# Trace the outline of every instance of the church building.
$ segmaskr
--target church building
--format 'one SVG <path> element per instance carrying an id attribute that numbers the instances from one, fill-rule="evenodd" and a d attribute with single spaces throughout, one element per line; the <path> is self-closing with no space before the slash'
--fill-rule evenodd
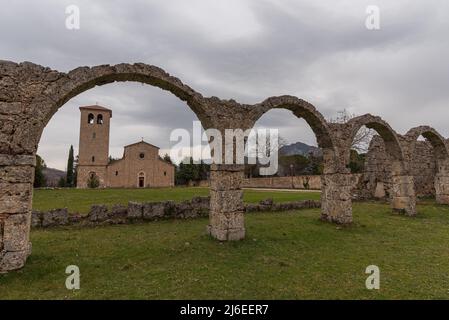
<path id="1" fill-rule="evenodd" d="M 96 105 L 91 106 L 83 106 L 79 108 L 81 113 L 79 149 L 79 157 L 77 173 L 77 188 L 87 188 L 92 186 L 118 188 L 138 188 L 161 187 L 169 187 L 174 186 L 174 181 L 175 169 L 174 165 L 162 159 L 159 155 L 159 148 L 149 143 L 143 141 L 131 144 L 124 147 L 123 158 L 116 160 L 111 160 L 109 156 L 109 147 L 110 121 L 112 117 L 112 110 Z"/>

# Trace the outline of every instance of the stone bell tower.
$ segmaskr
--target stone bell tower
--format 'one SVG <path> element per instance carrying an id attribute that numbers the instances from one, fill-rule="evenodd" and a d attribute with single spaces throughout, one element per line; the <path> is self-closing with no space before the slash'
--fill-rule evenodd
<path id="1" fill-rule="evenodd" d="M 110 119 L 112 116 L 112 110 L 97 105 L 83 106 L 79 108 L 81 113 L 80 126 L 79 155 L 79 159 L 77 177 L 77 188 L 87 188 L 89 179 L 96 177 L 99 183 L 99 187 L 104 187 L 107 183 L 107 167 L 109 160 L 109 147 Z"/>

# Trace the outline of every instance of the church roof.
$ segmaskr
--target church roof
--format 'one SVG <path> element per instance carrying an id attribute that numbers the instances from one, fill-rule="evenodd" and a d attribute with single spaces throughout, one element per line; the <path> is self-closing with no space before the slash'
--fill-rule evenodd
<path id="1" fill-rule="evenodd" d="M 126 145 L 123 147 L 126 148 L 140 144 L 145 144 L 155 148 L 160 149 L 160 148 L 152 144 L 146 142 L 142 140 L 142 141 L 137 142 L 132 144 Z"/>
<path id="2" fill-rule="evenodd" d="M 111 117 L 112 117 L 112 110 L 98 105 L 90 105 L 88 106 L 80 106 L 79 109 L 82 110 L 90 110 L 105 111 L 109 112 Z"/>

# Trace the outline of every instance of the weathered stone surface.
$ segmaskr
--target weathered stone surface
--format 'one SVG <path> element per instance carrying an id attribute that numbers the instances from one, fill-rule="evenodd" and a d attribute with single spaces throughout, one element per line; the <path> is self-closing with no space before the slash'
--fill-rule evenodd
<path id="1" fill-rule="evenodd" d="M 147 203 L 143 204 L 143 218 L 147 220 L 153 220 L 155 219 L 164 217 L 165 215 L 167 204 L 166 202 L 154 202 L 152 203 Z"/>
<path id="2" fill-rule="evenodd" d="M 69 214 L 67 208 L 62 208 L 64 209 L 55 209 L 50 211 L 43 214 L 42 221 L 42 227 L 58 226 L 67 225 L 69 222 Z"/>
<path id="3" fill-rule="evenodd" d="M 28 211 L 31 205 L 31 200 L 32 191 L 30 183 L 0 183 L 0 213 L 23 213 Z"/>
<path id="4" fill-rule="evenodd" d="M 143 205 L 140 203 L 133 202 L 129 202 L 128 204 L 128 208 L 127 215 L 128 219 L 142 219 L 143 215 Z"/>
<path id="5" fill-rule="evenodd" d="M 14 214 L 6 218 L 3 223 L 4 224 L 3 231 L 4 232 L 3 239 L 3 250 L 10 251 L 18 251 L 25 250 L 28 246 L 29 239 L 28 236 L 28 232 L 30 227 L 30 223 L 29 218 L 27 214 Z"/>
<path id="6" fill-rule="evenodd" d="M 352 222 L 351 200 L 354 195 L 369 192 L 354 192 L 354 184 L 348 168 L 351 145 L 358 130 L 363 126 L 374 129 L 383 141 L 386 158 L 367 168 L 373 173 L 380 168 L 379 164 L 384 161 L 389 169 L 381 173 L 386 179 L 378 180 L 365 176 L 357 180 L 363 189 L 374 191 L 378 182 L 383 182 L 386 196 L 393 199 L 393 207 L 398 210 L 404 210 L 411 215 L 416 213 L 416 197 L 414 184 L 426 185 L 428 189 L 436 188 L 438 201 L 447 201 L 447 182 L 429 183 L 425 173 L 416 179 L 405 178 L 418 176 L 413 173 L 419 166 L 415 165 L 414 155 L 419 153 L 416 141 L 421 134 L 428 140 L 433 150 L 434 168 L 440 176 L 449 176 L 448 150 L 446 141 L 432 128 L 425 126 L 414 128 L 404 136 L 398 135 L 383 119 L 369 114 L 357 117 L 344 124 L 328 123 L 312 104 L 293 96 L 272 97 L 253 105 L 245 105 L 232 100 L 222 100 L 216 97 L 206 98 L 160 68 L 140 63 L 77 68 L 67 73 L 60 72 L 28 62 L 18 64 L 10 61 L 0 61 L 0 224 L 11 214 L 30 215 L 32 195 L 30 168 L 35 166 L 35 155 L 40 137 L 48 121 L 63 104 L 75 96 L 95 86 L 118 81 L 135 81 L 152 85 L 168 91 L 186 103 L 197 116 L 205 129 L 214 128 L 224 133 L 226 129 L 250 129 L 261 116 L 270 110 L 279 108 L 291 110 L 295 116 L 302 118 L 309 124 L 316 136 L 318 146 L 322 148 L 324 161 L 322 191 L 322 218 L 336 223 L 348 223 Z M 235 164 L 214 164 L 211 168 L 210 224 L 208 228 L 210 234 L 220 240 L 241 240 L 245 234 L 241 185 L 242 166 Z M 0 255 L 0 270 L 10 270 L 21 267 L 26 259 L 27 251 L 4 251 Z M 161 209 L 129 202 L 127 209 L 127 219 L 152 218 L 161 214 Z M 191 202 L 176 206 L 164 205 L 164 216 L 188 217 L 199 214 Z M 61 218 L 53 213 L 42 215 L 42 226 L 70 221 L 64 213 Z M 96 217 L 92 223 L 104 219 L 104 212 L 92 215 Z M 10 237 L 4 225 L 3 239 Z M 432 164 L 428 165 L 423 172 L 430 172 Z M 29 230 L 25 228 L 18 231 L 27 235 Z M 271 208 L 282 208 L 282 205 L 274 204 Z M 22 235 L 16 238 L 25 239 Z M 22 166 L 28 169 L 17 168 Z"/>
<path id="7" fill-rule="evenodd" d="M 36 157 L 33 155 L 23 155 L 17 154 L 19 155 L 11 154 L 0 154 L 0 166 L 30 166 L 34 167 L 36 163 Z M 6 129 L 4 127 L 2 131 Z"/>
<path id="8" fill-rule="evenodd" d="M 42 225 L 43 213 L 39 211 L 32 211 L 31 220 L 31 227 L 33 228 L 42 227 Z"/>
<path id="9" fill-rule="evenodd" d="M 15 270 L 22 268 L 25 264 L 28 256 L 31 253 L 29 249 L 22 251 L 4 251 L 2 255 L 0 252 L 0 273 Z"/>
<path id="10" fill-rule="evenodd" d="M 28 166 L 0 166 L 0 183 L 32 183 L 34 175 L 34 167 Z"/>
<path id="11" fill-rule="evenodd" d="M 126 206 L 118 204 L 112 206 L 110 213 L 110 216 L 114 218 L 124 218 L 127 216 L 127 212 L 128 210 L 127 206 Z"/>
<path id="12" fill-rule="evenodd" d="M 107 206 L 105 205 L 92 205 L 90 211 L 88 215 L 90 221 L 95 222 L 102 222 L 108 220 L 109 216 L 109 212 Z"/>
<path id="13" fill-rule="evenodd" d="M 220 212 L 230 212 L 239 211 L 243 210 L 243 194 L 242 190 L 217 191 L 211 190 L 210 195 L 211 193 L 211 207 L 213 211 Z"/>
<path id="14" fill-rule="evenodd" d="M 223 171 L 211 170 L 210 172 L 211 180 L 215 182 L 210 186 L 213 190 L 217 191 L 236 190 L 240 190 L 243 180 L 243 170 L 229 171 Z"/>

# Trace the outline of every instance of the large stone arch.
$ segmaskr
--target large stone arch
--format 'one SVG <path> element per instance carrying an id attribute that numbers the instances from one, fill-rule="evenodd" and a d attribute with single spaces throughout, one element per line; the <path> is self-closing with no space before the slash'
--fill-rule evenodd
<path id="1" fill-rule="evenodd" d="M 286 109 L 292 111 L 293 114 L 299 118 L 303 118 L 309 125 L 315 134 L 316 136 L 319 147 L 326 149 L 334 149 L 334 144 L 331 131 L 326 121 L 322 115 L 313 105 L 306 101 L 293 96 L 283 95 L 285 96 L 271 97 L 258 104 L 251 106 L 251 118 L 254 123 L 265 113 L 273 109 Z"/>
<path id="2" fill-rule="evenodd" d="M 391 127 L 388 123 L 381 118 L 370 114 L 366 114 L 352 119 L 344 125 L 343 134 L 347 138 L 343 139 L 344 161 L 346 167 L 349 163 L 350 151 L 351 145 L 357 133 L 361 127 L 365 126 L 376 131 L 384 142 L 386 151 L 390 158 L 392 171 L 392 206 L 395 211 L 402 211 L 411 216 L 416 215 L 416 198 L 413 177 L 409 172 L 409 167 L 407 159 L 407 155 L 404 144 L 401 142 L 401 138 Z"/>
<path id="3" fill-rule="evenodd" d="M 419 137 L 421 136 L 425 138 L 433 148 L 436 165 L 436 173 L 434 182 L 436 202 L 443 204 L 449 204 L 449 151 L 445 138 L 436 130 L 429 126 L 419 126 L 409 130 L 405 136 L 406 143 L 408 144 L 408 152 L 409 162 L 413 161 L 413 156 L 415 153 L 415 149 Z"/>
<path id="4" fill-rule="evenodd" d="M 60 107 L 74 96 L 95 86 L 118 81 L 135 81 L 148 84 L 169 91 L 187 104 L 198 117 L 204 128 L 216 128 L 223 129 L 230 125 L 238 126 L 245 122 L 239 120 L 247 118 L 241 114 L 247 109 L 234 102 L 224 101 L 217 98 L 206 98 L 158 67 L 139 63 L 135 64 L 120 64 L 113 66 L 105 65 L 94 67 L 81 67 L 66 73 L 56 71 L 29 62 L 17 63 L 0 60 L 0 271 L 14 270 L 22 267 L 31 251 L 29 239 L 35 160 L 35 155 L 42 132 L 48 122 Z M 212 185 L 220 185 L 225 192 L 211 191 L 212 198 L 217 199 L 216 194 L 220 195 L 217 202 L 211 201 L 211 216 L 219 219 L 210 219 L 209 229 L 220 228 L 220 234 L 211 232 L 211 235 L 221 240 L 236 240 L 244 237 L 243 220 L 236 220 L 230 213 L 221 211 L 222 203 L 229 203 L 242 210 L 242 197 L 235 198 L 228 190 L 239 188 L 235 182 L 220 184 L 224 177 L 220 175 L 213 175 Z M 216 170 L 220 173 L 226 172 L 228 167 L 224 166 Z"/>
<path id="5" fill-rule="evenodd" d="M 351 194 L 341 193 L 337 186 L 340 187 L 343 181 L 339 172 L 339 161 L 340 151 L 336 140 L 337 136 L 334 128 L 328 123 L 320 112 L 311 104 L 304 100 L 291 96 L 270 97 L 259 104 L 253 106 L 251 117 L 254 123 L 264 114 L 270 110 L 275 109 L 286 109 L 291 111 L 296 117 L 304 119 L 310 126 L 316 137 L 318 145 L 323 151 L 324 168 L 321 180 L 322 181 L 321 188 L 321 218 L 324 220 L 344 224 L 348 224 L 352 222 L 352 212 L 351 205 L 346 204 Z M 350 177 L 343 182 L 352 185 L 352 177 Z"/>

